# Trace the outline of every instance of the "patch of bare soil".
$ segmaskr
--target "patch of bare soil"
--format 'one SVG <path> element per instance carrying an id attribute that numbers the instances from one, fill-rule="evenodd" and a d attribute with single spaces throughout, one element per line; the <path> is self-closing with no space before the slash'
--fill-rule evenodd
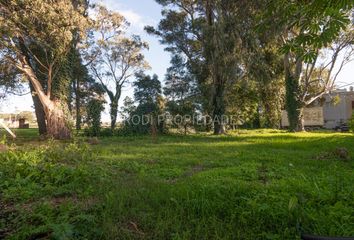
<path id="1" fill-rule="evenodd" d="M 260 180 L 262 184 L 266 185 L 268 182 L 268 171 L 267 167 L 263 164 L 258 168 L 258 176 L 259 182 Z"/>
<path id="2" fill-rule="evenodd" d="M 5 152 L 9 149 L 8 148 L 6 145 L 2 144 L 0 144 L 0 152 Z"/>
<path id="3" fill-rule="evenodd" d="M 196 174 L 205 170 L 205 167 L 202 165 L 197 165 L 195 166 L 190 170 L 184 173 L 183 176 L 184 177 L 191 177 Z"/>
<path id="4" fill-rule="evenodd" d="M 184 174 L 179 177 L 168 180 L 169 183 L 174 184 L 178 181 L 182 179 L 191 177 L 201 172 L 206 170 L 205 166 L 201 165 L 198 165 L 194 166 L 189 170 L 184 173 Z"/>
<path id="5" fill-rule="evenodd" d="M 335 149 L 335 150 L 323 152 L 319 153 L 318 155 L 313 158 L 316 160 L 326 160 L 330 159 L 335 158 L 346 161 L 348 161 L 351 159 L 350 154 L 348 149 L 343 147 L 339 147 Z"/>

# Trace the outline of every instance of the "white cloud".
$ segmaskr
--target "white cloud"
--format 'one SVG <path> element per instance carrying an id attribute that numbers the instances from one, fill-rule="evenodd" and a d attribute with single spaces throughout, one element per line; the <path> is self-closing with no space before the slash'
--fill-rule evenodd
<path id="1" fill-rule="evenodd" d="M 119 3 L 114 0 L 96 0 L 98 1 L 94 1 L 94 2 L 103 4 L 104 5 L 110 10 L 116 11 L 117 12 L 124 16 L 126 19 L 130 24 L 128 31 L 140 34 L 145 34 L 144 27 L 147 25 L 154 25 L 156 22 L 152 19 L 145 17 L 141 15 L 135 11 L 126 7 Z"/>
<path id="2" fill-rule="evenodd" d="M 125 17 L 127 21 L 131 24 L 132 27 L 139 29 L 139 30 L 144 28 L 145 24 L 143 20 L 143 17 L 135 12 L 131 10 L 119 10 L 118 12 Z"/>

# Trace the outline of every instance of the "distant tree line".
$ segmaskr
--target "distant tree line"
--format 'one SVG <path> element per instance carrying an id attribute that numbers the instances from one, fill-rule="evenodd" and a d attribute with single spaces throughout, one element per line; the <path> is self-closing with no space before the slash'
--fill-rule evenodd
<path id="1" fill-rule="evenodd" d="M 109 105 L 111 121 L 110 132 L 136 133 L 165 132 L 168 127 L 178 129 L 186 133 L 190 131 L 212 131 L 217 135 L 239 126 L 279 128 L 282 109 L 287 109 L 291 131 L 304 131 L 303 110 L 333 90 L 339 73 L 353 58 L 354 31 L 352 18 L 354 3 L 350 0 L 316 0 L 306 1 L 269 0 L 239 1 L 217 0 L 155 0 L 162 8 L 162 18 L 157 26 L 146 26 L 145 30 L 150 34 L 157 37 L 171 55 L 171 62 L 162 84 L 156 75 L 150 76 L 143 73 L 150 68 L 142 52 L 149 46 L 139 36 L 126 34 L 129 24 L 120 13 L 108 10 L 105 6 L 92 4 L 85 0 L 0 0 L 0 86 L 3 91 L 2 98 L 11 93 L 22 94 L 28 88 L 31 93 L 40 133 L 59 139 L 68 139 L 73 135 L 73 128 L 80 130 L 84 124 L 90 128 L 89 135 L 99 135 L 101 131 L 101 113 L 106 100 Z M 125 98 L 123 106 L 119 106 L 124 88 L 131 84 L 134 88 L 134 99 Z M 160 115 L 179 116 L 193 116 L 173 123 L 159 119 Z M 132 124 L 130 120 L 135 115 L 149 116 L 148 124 Z M 202 126 L 193 124 L 204 115 L 211 116 L 212 121 Z M 124 118 L 123 125 L 117 128 L 119 109 Z M 232 123 L 223 120 L 224 115 L 232 115 L 236 120 Z"/>

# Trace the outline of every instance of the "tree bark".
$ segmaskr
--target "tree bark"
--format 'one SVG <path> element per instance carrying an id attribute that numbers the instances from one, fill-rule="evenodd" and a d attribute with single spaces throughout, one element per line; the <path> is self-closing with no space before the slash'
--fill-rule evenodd
<path id="1" fill-rule="evenodd" d="M 294 72 L 291 71 L 290 58 L 289 54 L 287 54 L 284 59 L 285 74 L 286 92 L 286 108 L 288 115 L 289 127 L 289 131 L 295 132 L 304 131 L 303 109 L 305 105 L 302 101 L 300 96 L 301 94 L 300 82 L 300 77 L 302 69 L 302 61 L 300 57 L 296 61 L 295 68 Z"/>
<path id="2" fill-rule="evenodd" d="M 82 117 L 81 114 L 81 102 L 80 87 L 80 83 L 79 79 L 75 79 L 77 80 L 74 80 L 74 84 L 73 84 L 75 95 L 75 102 L 76 120 L 76 130 L 81 130 Z"/>
<path id="3" fill-rule="evenodd" d="M 298 95 L 299 87 L 297 83 L 297 80 L 295 79 L 291 76 L 287 76 L 286 79 L 286 108 L 288 115 L 289 127 L 289 131 L 295 132 L 296 131 L 301 131 L 304 129 L 303 116 L 303 107 L 300 100 L 299 101 Z"/>
<path id="4" fill-rule="evenodd" d="M 36 95 L 40 101 L 43 107 L 46 116 L 47 124 L 47 131 L 48 135 L 53 137 L 53 138 L 62 140 L 71 138 L 71 130 L 69 126 L 69 112 L 64 110 L 65 103 L 61 104 L 60 100 L 53 100 L 47 95 L 45 93 L 41 84 L 33 70 L 29 65 L 25 57 L 21 56 L 20 55 L 19 62 L 16 66 L 24 75 L 26 75 L 33 87 L 36 93 Z"/>
<path id="5" fill-rule="evenodd" d="M 113 131 L 115 129 L 117 120 L 118 110 L 118 102 L 111 102 L 110 107 L 111 124 L 111 130 Z"/>
<path id="6" fill-rule="evenodd" d="M 48 106 L 46 106 L 46 110 L 47 122 L 48 122 L 47 127 L 48 135 L 53 137 L 53 138 L 61 140 L 70 139 L 71 137 L 71 130 L 69 126 L 67 115 L 65 112 L 69 112 L 64 110 L 62 105 L 59 101 L 57 102 L 53 101 L 53 103 Z"/>
<path id="7" fill-rule="evenodd" d="M 215 87 L 214 91 L 213 100 L 213 106 L 214 108 L 213 113 L 214 133 L 216 135 L 226 134 L 225 133 L 225 129 L 224 116 L 225 112 L 224 97 L 224 89 L 223 85 L 220 81 L 219 79 L 218 79 L 214 86 Z"/>
<path id="8" fill-rule="evenodd" d="M 299 110 L 299 114 L 297 126 L 296 130 L 297 132 L 301 132 L 305 131 L 305 125 L 304 112 L 304 108 L 300 108 Z"/>
<path id="9" fill-rule="evenodd" d="M 46 119 L 44 110 L 43 106 L 38 97 L 35 91 L 31 82 L 29 82 L 30 90 L 31 92 L 34 105 L 37 122 L 38 126 L 39 134 L 42 135 L 46 135 L 47 133 Z"/>

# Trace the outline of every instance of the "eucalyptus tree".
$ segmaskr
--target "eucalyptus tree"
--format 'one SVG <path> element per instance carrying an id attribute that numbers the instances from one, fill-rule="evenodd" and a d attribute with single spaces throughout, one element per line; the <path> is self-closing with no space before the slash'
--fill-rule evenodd
<path id="1" fill-rule="evenodd" d="M 226 110 L 225 102 L 225 93 L 229 85 L 240 80 L 245 73 L 244 56 L 244 50 L 246 47 L 248 34 L 251 30 L 253 9 L 257 6 L 257 1 L 228 1 L 218 0 L 214 1 L 208 0 L 203 1 L 193 0 L 157 0 L 164 8 L 162 13 L 164 18 L 160 22 L 158 28 L 148 27 L 145 29 L 150 33 L 154 34 L 160 38 L 162 43 L 168 45 L 167 50 L 177 54 L 182 54 L 187 57 L 192 73 L 196 75 L 199 87 L 202 93 L 208 100 L 214 120 L 214 134 L 222 134 L 225 130 L 225 125 L 222 120 Z M 203 108 L 208 108 L 207 103 Z"/>
<path id="2" fill-rule="evenodd" d="M 96 8 L 94 29 L 94 39 L 89 49 L 89 53 L 87 57 L 92 74 L 99 82 L 103 89 L 109 97 L 110 103 L 111 129 L 115 129 L 118 112 L 118 104 L 122 94 L 122 91 L 132 76 L 134 76 L 139 71 L 150 68 L 142 52 L 142 51 L 148 48 L 148 44 L 140 39 L 140 37 L 136 35 L 126 37 L 125 30 L 129 24 L 126 21 L 123 16 L 116 12 L 110 11 L 103 6 L 99 6 Z"/>
<path id="3" fill-rule="evenodd" d="M 45 114 L 48 134 L 53 137 L 59 139 L 66 139 L 71 137 L 70 120 L 70 116 L 67 105 L 66 92 L 69 81 L 67 68 L 69 64 L 67 60 L 67 55 L 71 48 L 73 40 L 79 35 L 82 36 L 88 25 L 87 19 L 83 16 L 81 7 L 73 4 L 71 0 L 59 0 L 55 1 L 39 0 L 0 0 L 0 50 L 6 61 L 17 69 L 21 74 L 25 76 L 33 87 L 33 89 L 43 107 Z"/>

